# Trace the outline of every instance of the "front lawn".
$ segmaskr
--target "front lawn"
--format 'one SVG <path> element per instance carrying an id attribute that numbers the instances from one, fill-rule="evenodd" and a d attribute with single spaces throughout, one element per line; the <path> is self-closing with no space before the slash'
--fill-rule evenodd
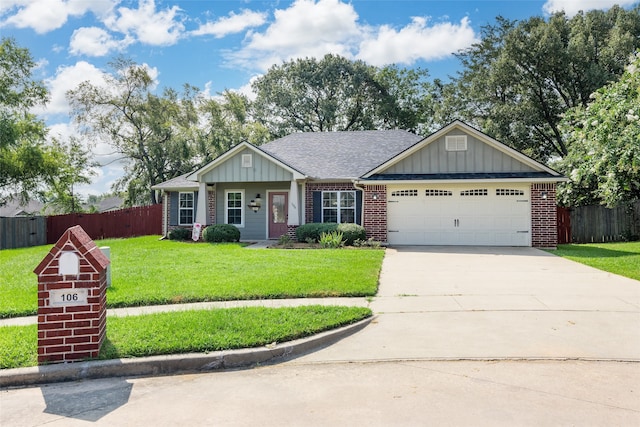
<path id="1" fill-rule="evenodd" d="M 553 254 L 609 272 L 637 280 L 640 280 L 640 242 L 624 242 L 620 243 L 582 244 L 559 245 L 557 250 L 552 252 Z"/>
<path id="2" fill-rule="evenodd" d="M 371 296 L 376 294 L 384 250 L 325 249 L 307 250 L 253 250 L 244 248 L 239 244 L 215 244 L 180 242 L 164 240 L 160 241 L 156 235 L 129 239 L 112 239 L 96 241 L 97 245 L 111 247 L 112 271 L 112 285 L 107 292 L 108 308 L 188 302 L 223 300 L 312 297 L 355 296 Z M 37 278 L 33 270 L 50 250 L 51 245 L 0 251 L 0 318 L 30 315 L 37 313 Z"/>
<path id="3" fill-rule="evenodd" d="M 256 347 L 293 340 L 352 323 L 371 316 L 371 309 L 360 307 L 305 306 L 290 308 L 271 308 L 255 307 L 188 311 L 124 317 L 107 317 L 107 336 L 100 352 L 100 359 L 106 359 L 225 350 Z M 0 327 L 0 369 L 37 366 L 37 325 Z"/>

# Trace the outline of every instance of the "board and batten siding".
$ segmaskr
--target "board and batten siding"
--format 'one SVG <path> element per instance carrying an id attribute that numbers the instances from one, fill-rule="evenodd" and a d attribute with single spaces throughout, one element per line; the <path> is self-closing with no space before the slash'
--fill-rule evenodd
<path id="1" fill-rule="evenodd" d="M 202 176 L 201 182 L 229 183 L 234 182 L 259 182 L 290 181 L 294 178 L 292 173 L 252 150 L 245 149 L 220 164 L 213 169 Z M 251 167 L 243 167 L 242 162 L 242 155 L 251 155 Z"/>
<path id="2" fill-rule="evenodd" d="M 467 151 L 445 151 L 445 135 L 427 145 L 422 149 L 388 168 L 382 173 L 389 174 L 431 174 L 454 173 L 490 173 L 513 172 L 535 172 L 536 170 L 512 157 L 470 135 L 460 131 L 454 130 L 446 135 L 467 135 Z"/>

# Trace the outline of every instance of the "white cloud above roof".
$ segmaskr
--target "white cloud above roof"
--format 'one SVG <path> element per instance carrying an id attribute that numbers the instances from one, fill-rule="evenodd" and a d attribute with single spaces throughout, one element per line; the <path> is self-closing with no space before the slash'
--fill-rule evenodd
<path id="1" fill-rule="evenodd" d="M 14 26 L 18 28 L 30 28 L 40 34 L 46 33 L 62 27 L 70 17 L 78 17 L 83 15 L 88 12 L 92 12 L 99 17 L 109 13 L 117 2 L 112 0 L 4 0 L 0 4 L 0 16 L 11 14 L 8 18 L 0 21 L 0 26 Z"/>
<path id="2" fill-rule="evenodd" d="M 133 42 L 132 38 L 128 37 L 122 40 L 115 40 L 112 35 L 102 28 L 94 27 L 82 27 L 74 30 L 70 40 L 70 46 L 69 50 L 71 54 L 93 56 L 98 57 L 107 55 L 114 51 L 118 51 L 124 49 Z"/>
<path id="3" fill-rule="evenodd" d="M 377 27 L 361 23 L 358 15 L 352 4 L 336 0 L 298 0 L 285 9 L 279 9 L 274 12 L 274 21 L 262 32 L 255 31 L 248 34 L 244 47 L 227 55 L 228 59 L 233 63 L 264 71 L 274 64 L 298 58 L 311 57 L 320 58 L 329 53 L 340 55 L 352 59 L 361 59 L 373 65 L 382 65 L 394 63 L 412 64 L 419 60 L 441 59 L 469 46 L 478 40 L 468 18 L 464 18 L 458 23 L 444 21 L 433 23 L 426 17 L 413 17 L 407 25 L 400 27 L 385 25 Z"/>
<path id="4" fill-rule="evenodd" d="M 574 16 L 580 11 L 587 11 L 597 9 L 608 9 L 616 4 L 623 7 L 630 6 L 638 2 L 635 0 L 548 0 L 543 6 L 543 11 L 549 14 L 564 11 L 569 16 Z"/>
<path id="5" fill-rule="evenodd" d="M 212 22 L 207 22 L 191 33 L 196 36 L 201 35 L 212 35 L 217 38 L 221 38 L 227 35 L 239 33 L 251 28 L 263 25 L 266 21 L 267 17 L 267 13 L 261 12 L 257 12 L 245 9 L 238 13 L 231 12 L 228 16 L 224 17 Z"/>
<path id="6" fill-rule="evenodd" d="M 180 13 L 181 9 L 177 6 L 175 6 L 158 11 L 154 0 L 140 0 L 137 9 L 125 7 L 118 7 L 116 12 L 107 17 L 104 22 L 108 29 L 122 33 L 128 36 L 134 36 L 137 41 L 145 44 L 157 46 L 166 46 L 175 44 L 182 36 L 185 30 Z"/>
<path id="7" fill-rule="evenodd" d="M 459 24 L 447 22 L 442 22 L 429 25 L 429 19 L 424 17 L 413 17 L 411 23 L 404 27 L 396 29 L 386 25 L 380 27 L 374 37 L 365 39 L 360 45 L 360 49 L 357 58 L 378 66 L 394 63 L 405 64 L 412 64 L 418 60 L 432 60 L 444 58 L 461 49 L 467 48 L 478 39 L 467 17 L 463 18 Z"/>

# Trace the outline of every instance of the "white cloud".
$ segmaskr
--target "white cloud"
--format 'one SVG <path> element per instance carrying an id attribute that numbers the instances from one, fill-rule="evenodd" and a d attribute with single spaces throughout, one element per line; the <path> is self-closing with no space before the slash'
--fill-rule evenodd
<path id="1" fill-rule="evenodd" d="M 569 16 L 575 16 L 580 10 L 585 11 L 597 9 L 608 9 L 614 5 L 619 5 L 623 7 L 630 6 L 638 2 L 635 0 L 548 0 L 543 6 L 544 12 L 550 14 L 557 12 L 564 11 Z"/>
<path id="2" fill-rule="evenodd" d="M 276 63 L 298 57 L 323 57 L 327 52 L 352 57 L 351 48 L 358 39 L 361 31 L 356 23 L 358 16 L 352 5 L 343 3 L 337 0 L 297 0 L 287 9 L 281 9 L 274 11 L 275 21 L 262 33 L 256 32 L 248 35 L 246 47 L 230 55 L 231 60 L 247 66 L 256 66 L 263 70 Z"/>
<path id="3" fill-rule="evenodd" d="M 411 65 L 418 60 L 434 60 L 443 58 L 459 50 L 467 47 L 478 40 L 468 18 L 464 18 L 457 24 L 442 22 L 429 26 L 428 18 L 420 17 L 413 17 L 410 24 L 398 30 L 385 25 L 379 28 L 375 37 L 366 39 L 360 44 L 360 50 L 357 57 L 373 65 L 380 66 L 393 63 L 398 63 Z"/>
<path id="4" fill-rule="evenodd" d="M 184 32 L 184 26 L 179 17 L 180 8 L 176 6 L 160 11 L 156 11 L 155 0 L 139 0 L 138 9 L 133 9 L 125 7 L 118 7 L 117 14 L 113 14 L 104 20 L 105 25 L 111 30 L 121 32 L 128 36 L 134 35 L 137 40 L 145 44 L 161 46 L 166 46 L 176 44 Z"/>
<path id="5" fill-rule="evenodd" d="M 82 27 L 75 30 L 71 36 L 70 47 L 70 53 L 76 55 L 84 55 L 97 57 L 106 55 L 113 51 L 122 50 L 133 42 L 129 37 L 122 40 L 116 40 L 106 31 L 100 28 L 94 27 Z"/>
<path id="6" fill-rule="evenodd" d="M 90 1 L 84 0 L 3 0 L 0 10 L 0 27 L 5 26 L 14 26 L 18 28 L 30 28 L 40 34 L 43 34 L 62 27 L 70 17 L 79 17 L 90 11 L 99 16 L 103 16 L 108 13 L 119 0 L 94 0 Z"/>
<path id="7" fill-rule="evenodd" d="M 55 76 L 45 80 L 50 93 L 50 101 L 47 106 L 34 111 L 38 114 L 41 114 L 46 116 L 58 114 L 69 114 L 70 108 L 66 96 L 66 92 L 77 87 L 81 83 L 88 80 L 93 84 L 99 86 L 106 86 L 103 72 L 91 64 L 85 61 L 80 61 L 75 64 L 70 66 L 62 66 L 57 69 Z"/>
<path id="8" fill-rule="evenodd" d="M 440 59 L 467 47 L 478 40 L 468 18 L 464 18 L 458 23 L 450 22 L 449 17 L 442 17 L 440 22 L 432 23 L 426 17 L 414 17 L 410 23 L 400 28 L 394 28 L 387 25 L 376 27 L 359 23 L 359 17 L 352 4 L 348 4 L 338 0 L 298 0 L 286 9 L 276 10 L 274 14 L 275 19 L 265 31 L 251 33 L 247 36 L 245 45 L 239 50 L 226 55 L 233 64 L 264 71 L 272 65 L 297 58 L 309 57 L 320 58 L 329 53 L 340 55 L 349 58 L 358 58 L 374 65 L 397 63 L 412 64 L 417 61 Z"/>
<path id="9" fill-rule="evenodd" d="M 221 38 L 229 34 L 233 34 L 241 32 L 249 28 L 260 26 L 266 22 L 267 14 L 262 12 L 257 12 L 249 10 L 244 10 L 238 14 L 231 12 L 228 17 L 221 18 L 214 22 L 208 22 L 202 25 L 196 30 L 191 33 L 194 35 L 213 35 L 217 38 Z"/>

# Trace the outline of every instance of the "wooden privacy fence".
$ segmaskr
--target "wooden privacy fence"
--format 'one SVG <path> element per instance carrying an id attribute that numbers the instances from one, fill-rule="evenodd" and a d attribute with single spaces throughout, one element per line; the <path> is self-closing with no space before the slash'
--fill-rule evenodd
<path id="1" fill-rule="evenodd" d="M 46 244 L 47 231 L 46 217 L 35 216 L 33 217 L 0 217 L 0 249 L 9 249 L 42 245 Z"/>
<path id="2" fill-rule="evenodd" d="M 162 204 L 148 206 L 136 207 L 103 213 L 87 214 L 83 213 L 60 215 L 47 217 L 46 232 L 47 243 L 55 243 L 68 228 L 79 224 L 91 238 L 95 240 L 107 238 L 122 238 L 158 234 L 162 234 Z"/>
<path id="3" fill-rule="evenodd" d="M 631 206 L 622 206 L 611 209 L 601 206 L 584 206 L 573 208 L 558 208 L 558 231 L 559 243 L 591 243 L 636 240 L 640 237 L 640 200 Z M 563 241 L 567 237 L 571 238 L 567 241 Z M 570 220 L 567 224 L 567 215 Z"/>

